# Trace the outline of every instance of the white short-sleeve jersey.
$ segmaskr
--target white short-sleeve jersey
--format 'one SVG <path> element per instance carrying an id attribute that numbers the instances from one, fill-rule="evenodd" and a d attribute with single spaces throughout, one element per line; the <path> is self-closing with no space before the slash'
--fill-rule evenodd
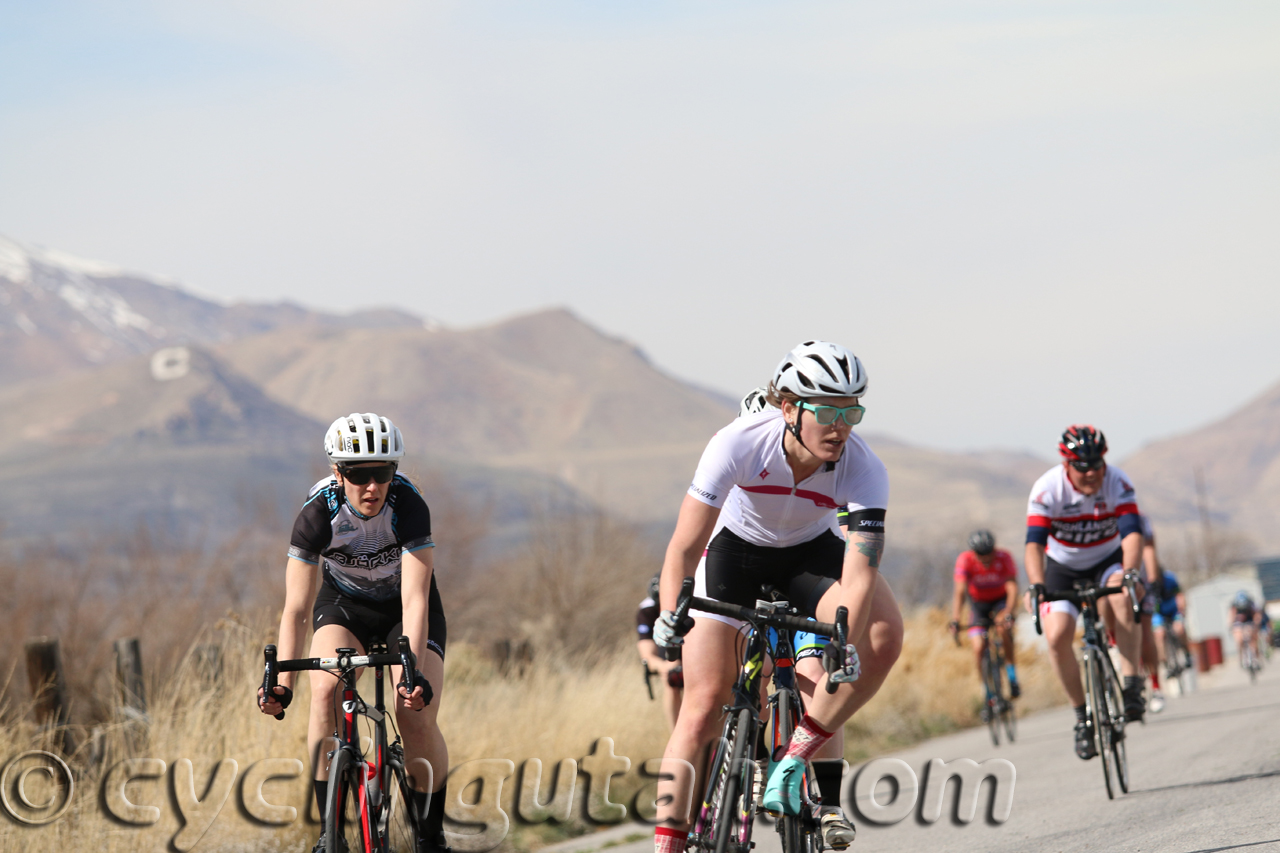
<path id="1" fill-rule="evenodd" d="M 1135 490 L 1127 476 L 1117 467 L 1108 465 L 1100 489 L 1093 495 L 1084 496 L 1071 485 L 1064 465 L 1057 465 L 1039 478 L 1032 489 L 1029 501 L 1027 523 L 1029 532 L 1038 529 L 1048 531 L 1046 556 L 1071 569 L 1087 569 L 1095 566 L 1120 546 L 1122 517 L 1133 516 L 1124 524 L 1140 531 Z"/>
<path id="2" fill-rule="evenodd" d="M 887 509 L 889 485 L 886 468 L 860 437 L 851 432 L 839 461 L 822 467 L 803 482 L 795 483 L 783 449 L 785 422 L 781 411 L 772 407 L 760 413 L 740 417 L 713 436 L 701 458 L 688 493 L 697 499 L 722 510 L 715 532 L 725 527 L 748 542 L 765 547 L 786 547 L 810 540 L 828 530 L 839 531 L 834 516 L 838 507 L 847 506 L 852 513 L 867 509 Z"/>

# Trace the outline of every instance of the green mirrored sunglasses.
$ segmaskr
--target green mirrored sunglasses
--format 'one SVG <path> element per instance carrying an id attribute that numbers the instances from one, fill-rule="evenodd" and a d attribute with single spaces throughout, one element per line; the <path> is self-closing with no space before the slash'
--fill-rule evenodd
<path id="1" fill-rule="evenodd" d="M 823 406 L 814 406 L 802 400 L 795 404 L 801 409 L 813 412 L 817 423 L 824 426 L 834 424 L 837 419 L 843 419 L 846 424 L 850 426 L 857 425 L 861 420 L 865 412 L 865 408 L 859 405 L 845 407 Z"/>

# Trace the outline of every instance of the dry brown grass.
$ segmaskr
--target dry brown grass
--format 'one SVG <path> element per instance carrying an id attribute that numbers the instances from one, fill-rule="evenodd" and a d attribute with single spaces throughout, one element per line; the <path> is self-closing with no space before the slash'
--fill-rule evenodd
<path id="1" fill-rule="evenodd" d="M 300 816 L 290 826 L 270 827 L 253 822 L 240 811 L 240 779 L 253 762 L 270 757 L 304 757 L 307 692 L 304 684 L 285 721 L 278 722 L 258 714 L 250 699 L 261 676 L 261 648 L 274 637 L 274 617 L 264 611 L 252 618 L 229 616 L 190 637 L 189 646 L 215 642 L 223 648 L 223 670 L 217 683 L 207 682 L 187 656 L 156 682 L 149 729 L 131 747 L 128 727 L 116 722 L 100 728 L 103 760 L 90 764 L 90 743 L 70 759 L 80 772 L 75 808 L 56 824 L 32 830 L 0 818 L 0 849 L 63 850 L 86 846 L 108 851 L 165 850 L 181 826 L 170 792 L 174 762 L 185 757 L 194 763 L 197 794 L 202 795 L 218 760 L 235 758 L 241 777 L 197 850 L 308 850 L 319 829 Z M 633 649 L 624 644 L 601 650 L 591 659 L 543 655 L 521 674 L 503 675 L 477 646 L 460 642 L 450 647 L 441 719 L 455 767 L 468 760 L 482 758 L 542 759 L 545 776 L 559 759 L 585 757 L 600 737 L 613 738 L 615 754 L 631 758 L 631 770 L 613 783 L 612 799 L 624 802 L 646 781 L 638 773 L 643 760 L 661 755 L 667 734 L 658 703 L 648 701 Z M 952 644 L 941 611 L 924 611 L 909 617 L 903 655 L 881 692 L 848 726 L 846 755 L 851 762 L 942 732 L 977 723 L 979 688 L 970 650 Z M 135 782 L 129 788 L 133 801 L 160 807 L 161 819 L 150 827 L 123 827 L 106 818 L 101 803 L 102 773 L 128 754 L 162 758 L 170 769 L 164 779 Z M 1027 712 L 1060 701 L 1055 681 L 1044 660 L 1024 650 L 1019 667 L 1025 693 L 1020 707 Z M 522 825 L 515 821 L 505 849 L 528 849 L 589 827 L 582 820 L 574 827 Z M 309 786 L 303 777 L 267 783 L 267 800 L 301 809 L 310 808 Z M 41 737 L 27 721 L 6 728 L 0 750 L 6 757 L 41 744 Z M 503 800 L 512 815 L 519 773 L 504 784 Z M 10 703 L 5 716 L 12 721 L 23 709 Z"/>

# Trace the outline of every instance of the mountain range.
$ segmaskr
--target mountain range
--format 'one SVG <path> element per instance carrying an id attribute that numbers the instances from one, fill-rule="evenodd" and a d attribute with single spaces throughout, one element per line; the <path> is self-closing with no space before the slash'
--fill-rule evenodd
<path id="1" fill-rule="evenodd" d="M 25 498 L 5 516 L 5 538 L 38 538 L 75 529 L 94 536 L 150 521 L 183 535 L 228 536 L 240 525 L 270 517 L 283 534 L 304 490 L 324 471 L 319 436 L 335 415 L 374 410 L 397 421 L 418 469 L 445 473 L 457 495 L 477 502 L 491 527 L 506 534 L 531 521 L 530 506 L 543 502 L 594 506 L 659 532 L 668 531 L 700 453 L 712 434 L 737 414 L 734 402 L 657 370 L 637 347 L 597 330 L 567 310 L 552 309 L 473 329 L 450 329 L 391 308 L 339 316 L 288 304 L 225 306 L 189 293 L 171 282 L 0 238 L 0 399 L 10 420 L 9 441 L 0 446 L 0 481 Z M 1280 549 L 1274 510 L 1280 503 L 1280 390 L 1279 385 L 1215 425 L 1153 444 L 1120 462 L 1137 483 L 1143 506 L 1159 524 L 1185 525 L 1199 518 L 1192 472 L 1202 470 L 1217 523 L 1241 529 L 1264 549 Z M 907 547 L 959 550 L 969 529 L 984 524 L 1018 552 L 1028 489 L 1053 460 L 1007 452 L 955 453 L 924 449 L 871 433 L 865 437 L 890 470 L 892 536 Z M 37 474 L 52 475 L 40 489 L 28 490 Z"/>

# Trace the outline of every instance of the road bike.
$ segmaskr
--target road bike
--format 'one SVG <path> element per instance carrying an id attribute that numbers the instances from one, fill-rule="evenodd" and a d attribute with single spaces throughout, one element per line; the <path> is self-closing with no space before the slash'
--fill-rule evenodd
<path id="1" fill-rule="evenodd" d="M 1184 638 L 1175 633 L 1171 623 L 1164 626 L 1164 642 L 1166 681 L 1178 683 L 1180 695 L 1186 695 L 1195 689 L 1195 662 Z"/>
<path id="2" fill-rule="evenodd" d="M 971 629 L 979 629 L 984 651 L 980 660 L 980 672 L 985 694 L 982 719 L 988 725 L 993 744 L 999 747 L 1002 728 L 1009 743 L 1015 742 L 1017 729 L 1016 710 L 1012 701 L 1012 695 L 1005 678 L 1006 670 L 1002 639 L 999 631 L 992 632 L 990 622 L 964 627 L 954 623 L 956 630 L 954 637 L 956 644 L 960 646 L 960 632 Z"/>
<path id="3" fill-rule="evenodd" d="M 1081 649 L 1081 665 L 1086 697 L 1086 719 L 1101 759 L 1108 798 L 1115 799 L 1116 789 L 1125 794 L 1129 789 L 1129 775 L 1125 742 L 1125 712 L 1122 685 L 1108 651 L 1107 632 L 1097 605 L 1100 598 L 1119 593 L 1129 593 L 1137 619 L 1140 605 L 1134 591 L 1134 579 L 1128 574 L 1122 586 L 1100 586 L 1092 582 L 1076 581 L 1074 590 L 1047 590 L 1035 600 L 1035 626 L 1038 635 L 1042 633 L 1040 602 L 1061 600 L 1071 602 L 1081 609 L 1084 633 Z"/>
<path id="4" fill-rule="evenodd" d="M 1262 661 L 1255 650 L 1254 643 L 1254 638 L 1256 634 L 1256 626 L 1252 623 L 1243 623 L 1241 627 L 1240 652 L 1240 664 L 1248 673 L 1251 685 L 1256 683 L 1257 675 L 1262 668 Z"/>
<path id="5" fill-rule="evenodd" d="M 334 693 L 341 702 L 340 730 L 334 733 L 336 747 L 329 752 L 328 793 L 322 820 L 327 853 L 412 853 L 425 816 L 415 811 L 412 778 L 406 767 L 400 734 L 388 744 L 387 715 L 384 700 L 384 668 L 400 665 L 402 674 L 399 685 L 412 692 L 416 662 L 407 637 L 401 636 L 396 653 L 388 653 L 386 644 L 372 643 L 368 654 L 358 656 L 353 648 L 336 648 L 336 657 L 277 661 L 277 649 L 273 644 L 265 647 L 264 695 L 271 695 L 280 672 L 321 670 L 333 673 L 341 682 L 341 690 Z M 367 666 L 374 668 L 375 700 L 372 706 L 363 701 L 355 688 L 359 670 Z M 368 754 L 362 748 L 361 725 L 371 731 Z"/>
<path id="6" fill-rule="evenodd" d="M 791 631 L 803 631 L 834 638 L 834 646 L 842 654 L 847 638 L 847 609 L 838 607 L 835 623 L 822 623 L 802 617 L 785 601 L 757 601 L 755 609 L 692 596 L 693 580 L 687 579 L 675 609 L 678 624 L 691 608 L 740 620 L 745 623 L 741 644 L 741 666 L 732 691 L 732 703 L 725 706 L 722 734 L 715 743 L 702 800 L 687 843 L 687 849 L 709 853 L 748 853 L 754 845 L 750 836 L 768 775 L 766 762 L 754 760 L 764 724 L 761 720 L 761 684 L 766 652 L 773 658 L 772 693 L 768 698 L 768 758 L 779 761 L 804 713 L 803 699 L 796 684 Z M 783 853 L 817 853 L 824 849 L 818 813 L 820 798 L 816 791 L 813 769 L 809 766 L 801 784 L 802 803 L 798 816 L 776 815 Z M 844 666 L 843 659 L 830 662 L 828 672 Z M 827 692 L 833 692 L 838 685 L 828 681 Z"/>

